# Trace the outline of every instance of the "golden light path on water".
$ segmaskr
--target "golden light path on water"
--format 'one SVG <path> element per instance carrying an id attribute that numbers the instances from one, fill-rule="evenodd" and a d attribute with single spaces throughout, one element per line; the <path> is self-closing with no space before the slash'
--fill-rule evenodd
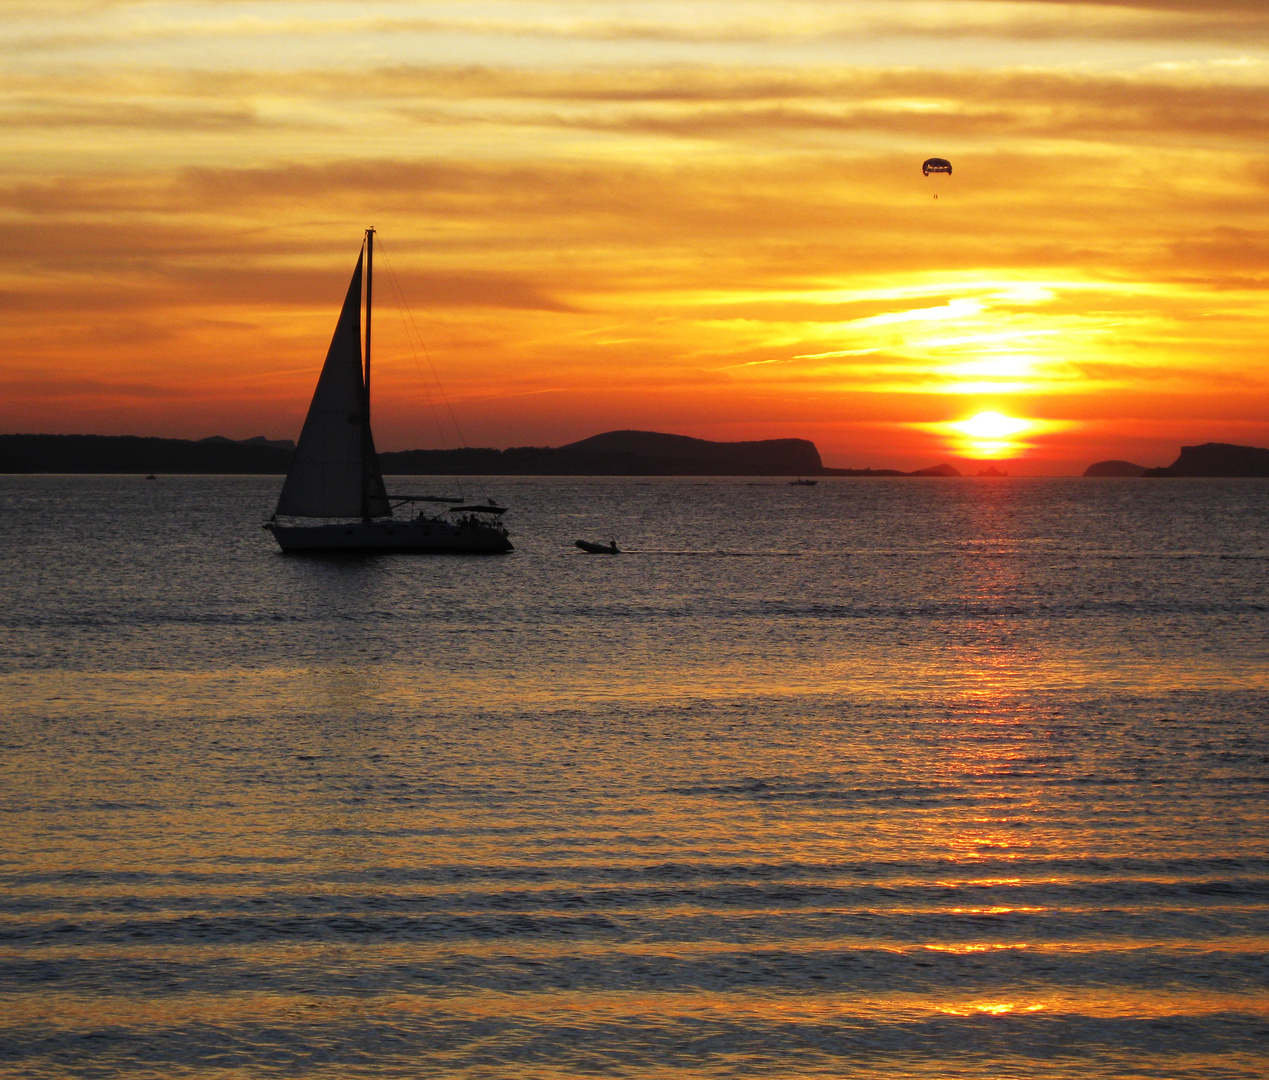
<path id="1" fill-rule="evenodd" d="M 1264 851 L 1265 548 L 1253 525 L 1269 508 L 1263 486 L 1168 486 L 1044 480 L 825 480 L 810 490 L 770 478 L 552 480 L 502 477 L 490 490 L 518 508 L 515 555 L 499 560 L 292 560 L 262 548 L 242 517 L 277 493 L 270 478 L 110 478 L 8 480 L 10 602 L 0 617 L 9 662 L 0 675 L 8 829 L 0 898 L 0 1037 L 25 1075 L 89 1080 L 102 1074 L 456 1078 L 646 1076 L 707 1080 L 731 1076 L 1116 1080 L 1131 1074 L 1250 1080 L 1264 1074 L 1268 880 Z M 570 545 L 611 523 L 629 554 L 599 560 Z M 175 564 L 160 557 L 191 528 L 201 539 Z M 104 575 L 91 585 L 68 571 L 92 553 Z M 49 522 L 50 492 L 66 510 Z"/>

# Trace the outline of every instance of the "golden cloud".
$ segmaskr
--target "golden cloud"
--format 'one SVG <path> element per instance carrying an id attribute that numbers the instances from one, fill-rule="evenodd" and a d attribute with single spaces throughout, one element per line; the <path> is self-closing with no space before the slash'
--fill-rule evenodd
<path id="1" fill-rule="evenodd" d="M 939 423 L 979 411 L 1050 417 L 1262 415 L 1269 399 L 1259 373 L 1269 248 L 1263 132 L 1269 119 L 1269 56 L 1258 52 L 1269 18 L 1260 5 L 1053 3 L 799 6 L 785 28 L 720 6 L 662 23 L 551 20 L 531 4 L 501 23 L 387 18 L 310 21 L 296 4 L 252 24 L 235 5 L 184 5 L 185 29 L 159 18 L 133 49 L 127 31 L 140 6 L 65 5 L 65 25 L 43 21 L 34 7 L 3 33 L 11 60 L 0 80 L 0 294 L 12 356 L 6 426 L 35 421 L 32 401 L 58 401 L 43 415 L 114 423 L 149 415 L 234 432 L 230 417 L 298 421 L 364 226 L 375 224 L 459 411 L 512 441 L 554 442 L 561 425 L 657 426 L 660 417 L 764 431 L 787 422 L 832 432 L 862 420 Z M 322 61 L 307 39 L 364 43 L 391 31 L 426 37 L 441 28 L 468 36 L 522 34 L 513 65 L 491 50 L 473 64 L 384 63 L 368 69 Z M 1112 71 L 1057 62 L 1018 67 L 974 56 L 983 40 L 1170 40 L 1178 63 Z M 960 68 L 856 66 L 823 60 L 855 37 L 887 33 L 902 41 L 961 39 Z M 382 324 L 385 446 L 399 445 L 421 400 L 410 354 Z M 653 65 L 631 62 L 632 52 L 588 48 L 586 66 L 552 63 L 550 50 L 525 53 L 534 34 L 544 39 L 690 43 Z M 218 58 L 197 67 L 145 61 L 210 23 Z M 918 167 L 932 153 L 954 159 L 955 175 L 935 190 Z M 709 43 L 780 42 L 754 66 Z M 1187 45 L 1201 39 L 1238 41 L 1238 56 L 1201 57 Z M 279 30 L 294 26 L 288 55 L 273 56 Z M 798 53 L 790 44 L 817 40 L 834 47 Z M 814 57 L 776 66 L 771 55 Z"/>
<path id="2" fill-rule="evenodd" d="M 10 39 L 0 43 L 0 50 L 12 54 L 55 54 L 68 50 L 185 40 L 282 38 L 446 36 L 700 46 L 806 41 L 826 42 L 898 37 L 950 39 L 969 36 L 1030 41 L 1086 39 L 1139 41 L 1168 40 L 1245 42 L 1265 39 L 1269 22 L 1263 7 L 1247 0 L 1214 6 L 1183 0 L 1094 0 L 1085 4 L 1057 0 L 1009 0 L 1005 2 L 886 3 L 859 0 L 846 4 L 789 3 L 776 18 L 759 9 L 744 10 L 731 3 L 702 4 L 657 18 L 564 18 L 555 10 L 524 3 L 520 18 L 419 16 L 413 4 L 409 14 L 392 15 L 388 4 L 378 13 L 318 17 L 297 4 L 276 4 L 255 9 L 237 3 L 205 2 L 180 5 L 181 19 L 143 3 L 16 5 Z M 58 30 L 46 29 L 53 12 L 61 15 Z M 76 30 L 61 24 L 76 19 Z"/>

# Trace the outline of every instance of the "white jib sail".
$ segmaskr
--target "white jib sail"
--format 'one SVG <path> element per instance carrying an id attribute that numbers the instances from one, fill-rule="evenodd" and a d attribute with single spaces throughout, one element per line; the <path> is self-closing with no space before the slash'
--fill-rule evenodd
<path id="1" fill-rule="evenodd" d="M 363 256 L 359 257 L 276 509 L 277 515 L 309 517 L 381 517 L 391 513 L 379 468 L 367 415 L 368 405 L 363 377 L 360 315 Z"/>

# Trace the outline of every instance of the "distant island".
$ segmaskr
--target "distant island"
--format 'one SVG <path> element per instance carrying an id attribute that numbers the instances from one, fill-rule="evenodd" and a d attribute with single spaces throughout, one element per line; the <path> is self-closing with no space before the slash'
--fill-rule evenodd
<path id="1" fill-rule="evenodd" d="M 885 469 L 845 469 L 824 467 L 815 443 L 802 439 L 718 442 L 671 434 L 627 430 L 604 433 L 560 447 L 473 448 L 387 452 L 378 455 L 385 475 L 615 475 L 662 476 L 707 475 L 730 476 L 915 476 L 954 477 L 962 474 L 947 463 L 911 473 Z M 295 446 L 290 440 L 271 440 L 261 436 L 239 441 L 217 435 L 197 441 L 129 436 L 0 434 L 0 473 L 280 474 L 286 472 Z"/>
<path id="2" fill-rule="evenodd" d="M 1148 471 L 1148 467 L 1117 459 L 1112 459 L 1095 463 L 1087 468 L 1082 475 L 1086 477 L 1141 477 Z"/>
<path id="3" fill-rule="evenodd" d="M 1178 477 L 1269 477 L 1269 449 L 1220 443 L 1207 443 L 1195 446 L 1183 446 L 1177 459 L 1170 466 L 1151 468 L 1124 461 L 1110 460 L 1096 463 L 1085 469 L 1084 477 L 1146 477 L 1155 478 Z"/>

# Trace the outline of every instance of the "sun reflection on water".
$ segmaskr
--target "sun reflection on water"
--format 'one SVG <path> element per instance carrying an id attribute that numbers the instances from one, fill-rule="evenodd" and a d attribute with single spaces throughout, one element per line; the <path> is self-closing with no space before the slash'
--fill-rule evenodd
<path id="1" fill-rule="evenodd" d="M 937 1007 L 938 1011 L 948 1015 L 961 1016 L 967 1016 L 978 1014 L 1002 1015 L 1017 1012 L 1028 1013 L 1042 1011 L 1047 1007 L 1043 1004 L 1022 1004 L 1010 1002 L 983 1002 L 964 1006 L 956 1006 L 944 1005 Z"/>
<path id="2" fill-rule="evenodd" d="M 46 1049 L 42 1070 L 191 1071 L 303 1071 L 408 1073 L 426 1061 L 458 1080 L 517 1070 L 529 1054 L 542 1074 L 679 1072 L 886 1075 L 915 1061 L 934 1075 L 1073 1077 L 1082 1045 L 1163 1077 L 1185 1071 L 1166 1047 L 1200 1041 L 1251 1077 L 1263 1072 L 1263 831 L 1246 810 L 1263 789 L 1263 671 L 1256 642 L 1222 663 L 1237 700 L 1212 691 L 1210 649 L 1236 615 L 1250 638 L 1264 593 L 1254 522 L 1246 513 L 1220 543 L 1259 561 L 1187 563 L 1185 575 L 1103 558 L 1103 543 L 1049 557 L 1079 485 L 1045 485 L 843 483 L 843 519 L 867 523 L 866 497 L 921 501 L 880 504 L 869 547 L 852 534 L 846 555 L 818 556 L 830 484 L 819 488 L 813 549 L 779 562 L 661 555 L 600 567 L 537 552 L 499 568 L 459 563 L 307 568 L 306 603 L 204 611 L 196 633 L 184 630 L 188 587 L 177 568 L 145 575 L 137 625 L 82 626 L 79 609 L 48 631 L 45 590 L 26 634 L 83 653 L 77 667 L 7 675 L 8 932 L 21 933 L 25 991 L 6 997 L 6 1030 Z M 735 486 L 726 530 L 701 509 L 702 552 L 720 535 L 765 537 L 791 488 Z M 693 527 L 704 489 L 672 487 L 662 531 Z M 430 597 L 391 613 L 356 583 L 374 569 L 407 606 L 426 578 Z M 1100 500 L 1076 517 L 1120 538 L 1136 519 Z M 261 557 L 260 566 L 293 588 L 302 566 Z M 1146 551 L 1167 504 L 1127 545 Z M 195 667 L 178 650 L 222 648 L 242 642 Z M 1132 631 L 1149 632 L 1150 652 L 1126 653 Z M 1186 612 L 1184 624 L 1159 615 L 1161 595 Z M 146 566 L 139 543 L 120 564 Z"/>

